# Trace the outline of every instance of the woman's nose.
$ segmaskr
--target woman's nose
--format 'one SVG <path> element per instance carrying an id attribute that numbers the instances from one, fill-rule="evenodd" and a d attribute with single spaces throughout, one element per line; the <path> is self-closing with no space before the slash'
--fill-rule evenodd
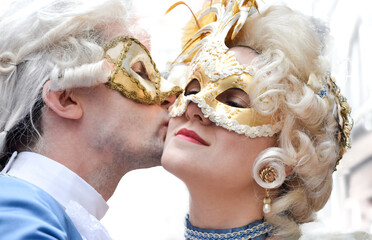
<path id="1" fill-rule="evenodd" d="M 201 124 L 206 125 L 210 124 L 212 122 L 207 118 L 205 117 L 201 110 L 197 105 L 196 103 L 192 102 L 191 101 L 188 105 L 184 115 L 185 115 L 186 119 L 190 121 L 199 121 Z"/>

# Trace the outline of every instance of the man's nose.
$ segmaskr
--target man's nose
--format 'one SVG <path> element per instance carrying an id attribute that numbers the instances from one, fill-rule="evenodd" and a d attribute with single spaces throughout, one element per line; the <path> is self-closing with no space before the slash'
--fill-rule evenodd
<path id="1" fill-rule="evenodd" d="M 165 101 L 161 103 L 161 106 L 167 110 L 168 110 L 168 109 L 175 101 L 177 97 L 178 96 L 175 95 L 168 97 L 164 100 Z"/>

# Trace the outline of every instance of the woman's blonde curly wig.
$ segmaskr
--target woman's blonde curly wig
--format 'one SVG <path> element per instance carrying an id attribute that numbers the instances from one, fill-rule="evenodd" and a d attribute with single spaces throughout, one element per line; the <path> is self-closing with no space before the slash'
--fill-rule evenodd
<path id="1" fill-rule="evenodd" d="M 256 50 L 260 53 L 255 62 L 261 66 L 255 76 L 256 86 L 250 97 L 254 99 L 252 106 L 263 114 L 269 115 L 279 111 L 282 128 L 278 136 L 278 148 L 267 149 L 266 153 L 277 158 L 292 170 L 283 183 L 276 192 L 273 200 L 272 209 L 265 217 L 275 228 L 273 236 L 283 239 L 298 239 L 300 235 L 299 224 L 313 221 L 314 213 L 322 208 L 328 200 L 332 187 L 332 175 L 340 150 L 337 138 L 338 126 L 335 118 L 337 106 L 334 95 L 328 93 L 327 97 L 323 98 L 313 89 L 307 83 L 311 74 L 322 78 L 329 74 L 329 64 L 325 54 L 328 33 L 328 29 L 319 22 L 294 11 L 284 6 L 272 6 L 263 12 L 248 18 L 241 31 L 234 41 L 228 42 L 229 47 L 238 46 L 248 46 Z M 267 98 L 272 104 L 268 104 L 259 96 L 263 93 L 267 94 Z M 260 164 L 261 159 L 257 159 L 255 163 Z"/>

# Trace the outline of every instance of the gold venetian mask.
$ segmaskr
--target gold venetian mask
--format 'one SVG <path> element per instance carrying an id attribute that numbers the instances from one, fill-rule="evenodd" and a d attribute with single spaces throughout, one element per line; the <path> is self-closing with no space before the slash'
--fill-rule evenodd
<path id="1" fill-rule="evenodd" d="M 246 18 L 251 14 L 250 7 L 246 6 L 244 1 L 227 1 L 223 4 L 217 3 L 209 7 L 199 15 L 199 20 L 211 13 L 216 17 L 209 17 L 213 22 L 204 26 L 195 33 L 185 45 L 183 52 L 175 62 L 178 63 L 186 63 L 190 66 L 188 72 L 185 73 L 186 79 L 180 81 L 176 79 L 170 79 L 175 82 L 184 82 L 180 85 L 185 88 L 185 92 L 179 96 L 175 103 L 170 107 L 170 115 L 173 117 L 182 115 L 185 111 L 190 101 L 196 103 L 204 115 L 217 125 L 252 138 L 264 136 L 271 136 L 280 131 L 279 121 L 276 116 L 270 115 L 264 116 L 250 106 L 249 93 L 250 89 L 255 87 L 253 83 L 255 71 L 255 67 L 240 64 L 225 43 L 226 36 L 235 36 L 244 23 Z M 239 92 L 240 97 L 245 95 L 245 103 L 241 104 L 231 101 L 230 96 L 234 92 Z M 200 87 L 195 92 L 193 85 L 195 85 L 196 80 Z M 187 62 L 191 59 L 190 63 Z"/>
<path id="2" fill-rule="evenodd" d="M 157 104 L 163 102 L 168 97 L 181 93 L 182 89 L 164 80 L 157 69 L 147 49 L 135 38 L 128 36 L 118 36 L 103 46 L 105 52 L 104 56 L 112 66 L 111 79 L 105 84 L 109 87 L 120 92 L 126 97 L 134 100 L 139 103 L 146 104 Z"/>
<path id="3" fill-rule="evenodd" d="M 190 101 L 196 103 L 205 116 L 217 125 L 252 138 L 264 136 L 271 136 L 279 131 L 278 122 L 273 115 L 264 116 L 250 106 L 249 94 L 250 88 L 254 87 L 253 80 L 254 79 L 255 67 L 240 64 L 236 59 L 233 52 L 229 52 L 227 47 L 220 42 L 212 43 L 203 45 L 203 49 L 194 58 L 190 65 L 186 81 L 182 84 L 185 90 L 177 99 L 170 109 L 171 117 L 180 116 L 185 112 Z"/>

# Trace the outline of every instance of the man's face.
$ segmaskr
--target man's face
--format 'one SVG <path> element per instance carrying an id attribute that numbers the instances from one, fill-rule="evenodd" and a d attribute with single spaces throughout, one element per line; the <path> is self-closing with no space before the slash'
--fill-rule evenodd
<path id="1" fill-rule="evenodd" d="M 82 120 L 86 122 L 85 133 L 88 139 L 89 147 L 93 150 L 98 150 L 99 154 L 104 154 L 107 158 L 107 163 L 112 164 L 120 171 L 127 172 L 134 169 L 150 167 L 160 165 L 160 159 L 161 157 L 169 119 L 167 109 L 168 106 L 173 100 L 167 103 L 151 105 L 140 104 L 130 99 L 126 98 L 117 91 L 108 88 L 103 84 L 89 90 L 84 91 L 82 100 L 84 105 L 84 115 Z"/>
<path id="2" fill-rule="evenodd" d="M 89 147 L 101 154 L 111 172 L 122 174 L 135 169 L 151 167 L 159 165 L 168 124 L 168 107 L 174 100 L 176 94 L 183 90 L 170 84 L 162 79 L 147 49 L 137 39 L 126 36 L 117 36 L 104 46 L 106 60 L 111 67 L 111 76 L 108 82 L 93 88 L 80 91 L 85 108 L 83 121 L 87 121 L 85 133 L 88 137 Z"/>

